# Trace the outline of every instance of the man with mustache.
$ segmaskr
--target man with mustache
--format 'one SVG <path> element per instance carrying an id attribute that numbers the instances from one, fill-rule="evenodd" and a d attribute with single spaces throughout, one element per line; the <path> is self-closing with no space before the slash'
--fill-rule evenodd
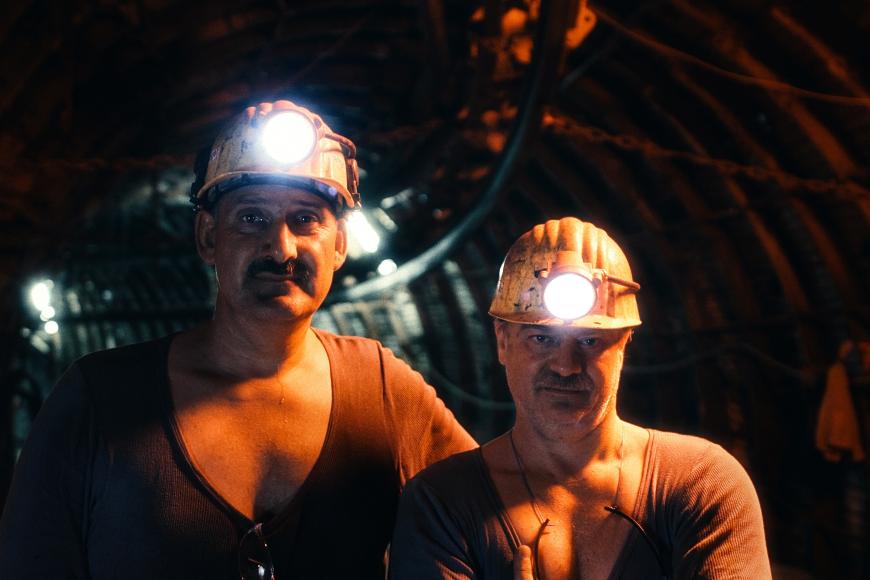
<path id="1" fill-rule="evenodd" d="M 403 495 L 391 548 L 390 579 L 514 579 L 519 580 L 689 578 L 765 579 L 771 577 L 759 501 L 744 468 L 719 446 L 700 438 L 643 428 L 620 419 L 615 405 L 625 349 L 640 321 L 635 295 L 639 289 L 623 252 L 604 230 L 571 217 L 539 224 L 516 241 L 505 258 L 492 306 L 498 352 L 516 408 L 515 424 L 509 432 L 475 450 L 457 455 L 426 469 L 411 481 Z"/>
<path id="2" fill-rule="evenodd" d="M 314 330 L 310 324 L 347 252 L 346 216 L 360 205 L 354 143 L 332 131 L 320 117 L 286 100 L 250 107 L 221 133 L 208 155 L 200 158 L 190 197 L 196 209 L 195 242 L 202 259 L 216 270 L 218 289 L 213 319 L 194 329 L 156 341 L 89 355 L 71 366 L 41 410 L 19 462 L 0 526 L 0 578 L 197 579 L 384 578 L 384 559 L 400 491 L 406 480 L 431 463 L 475 444 L 420 376 L 375 341 Z"/>

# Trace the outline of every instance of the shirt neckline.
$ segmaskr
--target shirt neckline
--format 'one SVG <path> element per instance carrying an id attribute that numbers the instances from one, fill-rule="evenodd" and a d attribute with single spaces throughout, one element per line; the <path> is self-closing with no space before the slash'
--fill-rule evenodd
<path id="1" fill-rule="evenodd" d="M 656 444 L 657 431 L 647 427 L 648 438 L 644 455 L 644 463 L 632 516 L 637 521 L 644 523 L 644 518 L 640 515 L 647 511 L 648 495 L 645 491 L 649 489 L 652 471 L 651 460 Z M 609 578 L 619 578 L 628 562 L 628 558 L 640 536 L 638 530 L 631 530 L 612 568 Z"/>
<path id="2" fill-rule="evenodd" d="M 477 462 L 486 493 L 495 504 L 497 516 L 501 524 L 506 531 L 512 552 L 516 552 L 520 544 L 519 536 L 502 499 L 497 490 L 482 453 L 483 446 L 479 446 L 475 451 Z M 648 489 L 651 472 L 651 458 L 655 440 L 656 430 L 647 428 L 648 438 L 644 455 L 644 462 L 641 474 L 640 483 L 637 489 L 637 497 L 632 513 L 633 518 L 641 522 L 640 515 L 646 508 L 647 499 L 642 490 Z M 639 533 L 629 533 L 615 560 L 608 578 L 618 578 L 626 564 L 627 558 L 633 547 Z"/>
<path id="3" fill-rule="evenodd" d="M 292 520 L 297 520 L 303 497 L 311 486 L 311 482 L 319 479 L 331 454 L 335 438 L 334 434 L 340 405 L 341 382 L 337 374 L 331 341 L 327 340 L 324 331 L 311 327 L 311 329 L 326 351 L 330 369 L 332 400 L 326 434 L 318 456 L 308 474 L 289 501 L 271 517 L 261 522 L 250 518 L 224 499 L 208 479 L 197 467 L 185 445 L 177 419 L 175 405 L 172 396 L 169 368 L 169 356 L 172 340 L 181 333 L 173 333 L 165 338 L 161 358 L 161 371 L 164 381 L 161 395 L 170 443 L 177 455 L 180 468 L 194 478 L 223 511 L 233 519 L 241 530 L 247 530 L 259 523 L 263 523 L 262 532 L 264 537 L 271 536 Z"/>

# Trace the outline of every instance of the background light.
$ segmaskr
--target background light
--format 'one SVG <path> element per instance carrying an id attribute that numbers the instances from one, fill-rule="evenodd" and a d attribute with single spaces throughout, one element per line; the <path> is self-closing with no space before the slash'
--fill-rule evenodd
<path id="1" fill-rule="evenodd" d="M 44 328 L 45 332 L 50 335 L 56 334 L 59 330 L 59 326 L 56 321 L 50 320 L 45 323 Z"/>
<path id="2" fill-rule="evenodd" d="M 53 285 L 52 280 L 45 280 L 36 283 L 30 288 L 29 295 L 30 300 L 35 309 L 41 312 L 50 306 L 50 291 Z"/>
<path id="3" fill-rule="evenodd" d="M 596 299 L 596 292 L 590 280 L 577 274 L 568 273 L 559 275 L 549 280 L 544 290 L 543 298 L 545 307 L 556 317 L 565 320 L 574 320 L 587 314 L 594 306 Z"/>
<path id="4" fill-rule="evenodd" d="M 56 313 L 55 309 L 51 306 L 47 306 L 41 311 L 40 315 L 40 319 L 44 321 L 48 321 L 54 317 Z"/>
<path id="5" fill-rule="evenodd" d="M 398 267 L 396 263 L 391 259 L 385 259 L 378 265 L 377 270 L 378 274 L 382 276 L 386 276 L 393 273 L 397 271 Z"/>
<path id="6" fill-rule="evenodd" d="M 355 246 L 364 253 L 373 253 L 378 250 L 380 243 L 380 236 L 371 225 L 366 218 L 362 211 L 353 211 L 348 219 L 348 230 L 351 247 Z M 352 254 L 357 253 L 356 248 L 352 248 Z"/>
<path id="7" fill-rule="evenodd" d="M 271 116 L 263 129 L 261 138 L 264 148 L 269 155 L 281 163 L 296 163 L 305 159 L 312 153 L 316 144 L 317 135 L 316 130 L 310 119 L 301 113 L 294 111 L 289 111 Z"/>

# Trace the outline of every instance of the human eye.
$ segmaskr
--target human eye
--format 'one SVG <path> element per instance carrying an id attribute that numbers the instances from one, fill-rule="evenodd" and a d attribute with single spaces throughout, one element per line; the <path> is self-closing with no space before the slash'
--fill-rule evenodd
<path id="1" fill-rule="evenodd" d="M 243 211 L 238 214 L 237 218 L 239 222 L 245 225 L 262 225 L 267 223 L 267 219 L 261 213 L 252 211 Z"/>
<path id="2" fill-rule="evenodd" d="M 296 227 L 304 231 L 312 230 L 320 224 L 322 220 L 319 214 L 315 212 L 306 212 L 298 212 L 293 218 L 293 221 Z"/>
<path id="3" fill-rule="evenodd" d="M 240 217 L 240 221 L 247 224 L 253 224 L 262 223 L 266 221 L 263 217 L 256 214 L 242 214 Z"/>
<path id="4" fill-rule="evenodd" d="M 541 347 L 551 346 L 555 344 L 555 339 L 553 336 L 545 334 L 531 334 L 528 338 L 531 343 L 536 346 L 543 346 Z"/>
<path id="5" fill-rule="evenodd" d="M 589 336 L 587 337 L 583 337 L 578 340 L 579 344 L 584 347 L 588 348 L 592 348 L 598 346 L 600 342 L 599 338 L 595 336 Z"/>

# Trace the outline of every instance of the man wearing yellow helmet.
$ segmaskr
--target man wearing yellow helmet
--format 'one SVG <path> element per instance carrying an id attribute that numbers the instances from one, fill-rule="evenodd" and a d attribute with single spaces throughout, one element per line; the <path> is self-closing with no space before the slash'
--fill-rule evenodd
<path id="1" fill-rule="evenodd" d="M 191 196 L 196 208 L 196 244 L 201 257 L 216 270 L 218 289 L 213 319 L 192 330 L 152 342 L 90 355 L 72 365 L 42 409 L 21 457 L 0 526 L 0 578 L 240 578 L 244 579 L 335 578 L 381 578 L 399 493 L 406 480 L 428 464 L 475 444 L 421 377 L 374 340 L 338 336 L 311 328 L 312 317 L 323 301 L 348 249 L 345 215 L 359 205 L 354 144 L 333 132 L 320 117 L 286 100 L 248 108 L 218 138 L 207 156 L 201 158 Z"/>
<path id="2" fill-rule="evenodd" d="M 426 469 L 411 481 L 403 495 L 391 550 L 390 577 L 396 579 L 498 579 L 699 578 L 758 579 L 771 578 L 757 493 L 742 466 L 719 446 L 699 438 L 642 428 L 619 419 L 616 398 L 625 348 L 639 319 L 635 295 L 639 289 L 623 251 L 603 230 L 572 217 L 536 225 L 512 246 L 504 262 L 490 314 L 494 317 L 498 351 L 517 410 L 513 429 L 478 449 L 457 455 Z"/>

